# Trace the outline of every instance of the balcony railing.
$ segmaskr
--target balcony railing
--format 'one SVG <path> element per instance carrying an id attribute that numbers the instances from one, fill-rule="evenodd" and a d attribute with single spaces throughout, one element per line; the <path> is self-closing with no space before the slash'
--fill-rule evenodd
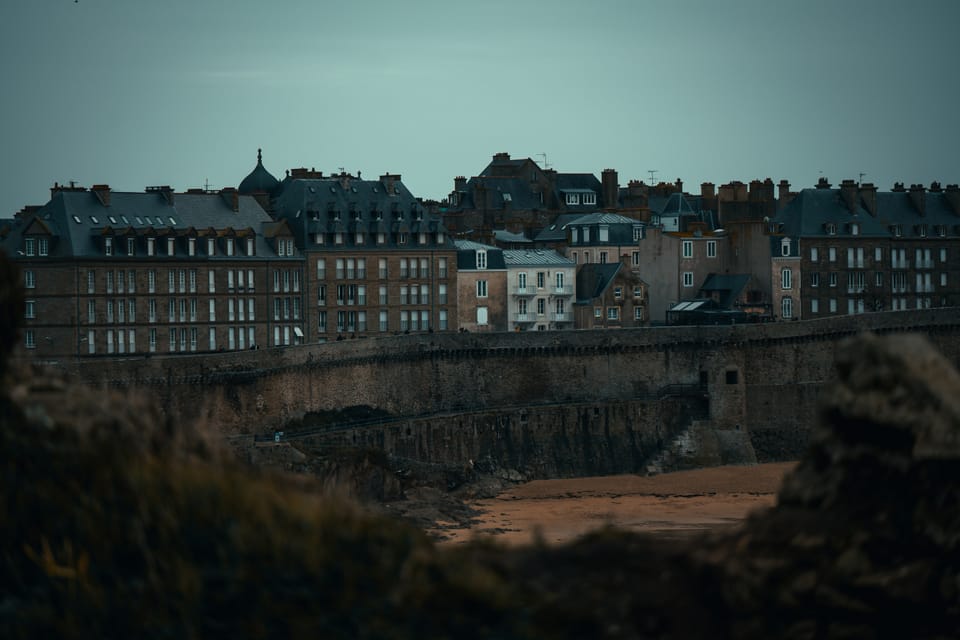
<path id="1" fill-rule="evenodd" d="M 562 286 L 554 286 L 552 289 L 552 293 L 555 295 L 573 295 L 573 289 L 572 285 L 564 285 Z"/>
<path id="2" fill-rule="evenodd" d="M 534 314 L 528 313 L 514 313 L 514 321 L 518 323 L 523 323 L 534 322 L 535 318 Z"/>
<path id="3" fill-rule="evenodd" d="M 565 313 L 559 313 L 555 312 L 551 314 L 551 320 L 554 322 L 572 322 L 572 314 L 564 312 Z"/>
<path id="4" fill-rule="evenodd" d="M 536 295 L 535 289 L 526 287 L 519 287 L 513 291 L 514 295 L 521 296 L 532 296 Z"/>

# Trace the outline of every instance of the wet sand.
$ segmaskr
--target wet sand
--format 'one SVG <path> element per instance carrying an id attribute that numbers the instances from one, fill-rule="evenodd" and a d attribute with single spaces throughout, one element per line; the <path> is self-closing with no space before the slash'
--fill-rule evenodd
<path id="1" fill-rule="evenodd" d="M 729 466 L 651 476 L 629 475 L 534 481 L 513 487 L 492 499 L 479 500 L 469 505 L 480 513 L 469 528 L 450 523 L 438 522 L 434 531 L 447 544 L 463 543 L 477 536 L 492 536 L 499 542 L 510 544 L 527 544 L 539 539 L 548 544 L 563 543 L 595 529 L 610 525 L 629 530 L 673 537 L 736 526 L 752 511 L 774 506 L 776 493 L 785 474 L 794 467 L 796 463 L 776 463 L 748 466 Z"/>

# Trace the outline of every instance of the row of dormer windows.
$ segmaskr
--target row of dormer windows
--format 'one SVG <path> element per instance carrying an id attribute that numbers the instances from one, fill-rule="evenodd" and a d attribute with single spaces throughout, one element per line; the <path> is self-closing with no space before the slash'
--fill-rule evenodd
<path id="1" fill-rule="evenodd" d="M 193 237 L 181 238 L 168 237 L 164 238 L 146 237 L 142 244 L 137 237 L 122 237 L 104 236 L 102 245 L 104 256 L 137 256 L 142 250 L 146 256 L 157 256 L 164 255 L 170 257 L 178 255 L 178 250 L 188 256 L 212 256 L 220 254 L 228 256 L 243 256 L 247 257 L 256 255 L 256 239 L 251 237 L 237 239 L 233 238 L 197 238 Z M 296 256 L 294 240 L 285 238 L 277 238 L 275 248 L 278 256 Z M 41 238 L 39 244 L 41 251 L 40 255 L 47 255 L 47 240 Z M 28 238 L 31 242 L 25 248 L 26 255 L 33 255 L 33 238 Z"/>
<path id="2" fill-rule="evenodd" d="M 378 232 L 374 234 L 359 231 L 354 233 L 338 232 L 317 232 L 312 235 L 313 244 L 324 245 L 341 246 L 346 245 L 348 240 L 352 240 L 354 246 L 364 245 L 369 243 L 378 246 L 386 245 L 390 238 L 397 245 L 418 245 L 425 246 L 431 244 L 431 240 L 438 245 L 443 245 L 445 241 L 445 235 L 441 230 L 433 233 L 425 232 L 412 233 L 408 232 Z"/>

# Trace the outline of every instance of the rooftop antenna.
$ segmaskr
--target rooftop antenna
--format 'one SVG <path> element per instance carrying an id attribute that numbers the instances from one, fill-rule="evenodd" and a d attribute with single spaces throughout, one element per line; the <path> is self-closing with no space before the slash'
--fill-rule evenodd
<path id="1" fill-rule="evenodd" d="M 647 171 L 649 175 L 650 183 L 651 185 L 655 184 L 655 175 L 659 170 L 654 169 L 652 170 L 647 170 Z"/>
<path id="2" fill-rule="evenodd" d="M 204 185 L 204 189 L 205 191 L 209 191 L 210 190 L 210 186 L 208 178 L 205 178 Z"/>
<path id="3" fill-rule="evenodd" d="M 544 170 L 549 169 L 551 165 L 547 162 L 547 154 L 544 152 L 540 152 L 542 153 L 535 154 L 543 158 L 542 167 Z"/>
<path id="4" fill-rule="evenodd" d="M 859 175 L 859 180 L 858 185 L 861 186 L 862 186 L 862 180 L 865 175 L 867 175 L 868 174 L 864 172 L 860 172 Z"/>

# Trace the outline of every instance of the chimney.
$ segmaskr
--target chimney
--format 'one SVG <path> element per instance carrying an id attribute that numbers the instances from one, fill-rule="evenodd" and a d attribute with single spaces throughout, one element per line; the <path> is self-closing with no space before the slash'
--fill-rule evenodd
<path id="1" fill-rule="evenodd" d="M 956 215 L 960 216 L 960 186 L 957 184 L 947 184 L 944 194 L 953 211 Z"/>
<path id="2" fill-rule="evenodd" d="M 920 184 L 911 184 L 909 193 L 911 202 L 921 217 L 925 215 L 925 202 L 926 204 L 925 190 L 924 186 Z"/>
<path id="3" fill-rule="evenodd" d="M 493 162 L 498 162 L 509 161 L 510 157 L 509 153 L 503 152 L 499 152 L 501 153 L 496 153 L 493 157 Z"/>
<path id="4" fill-rule="evenodd" d="M 110 207 L 110 189 L 108 185 L 104 184 L 98 184 L 91 187 L 91 192 L 93 192 L 104 207 Z"/>
<path id="5" fill-rule="evenodd" d="M 379 180 L 383 185 L 388 195 L 394 195 L 395 188 L 395 183 L 401 182 L 401 174 L 390 174 L 389 172 L 380 176 Z"/>
<path id="6" fill-rule="evenodd" d="M 235 212 L 239 212 L 239 194 L 236 188 L 232 187 L 224 187 L 220 193 L 225 203 Z"/>
<path id="7" fill-rule="evenodd" d="M 467 179 L 463 176 L 456 176 L 455 181 L 454 190 L 460 192 L 466 190 Z"/>
<path id="8" fill-rule="evenodd" d="M 790 188 L 790 183 L 785 179 L 781 179 L 778 185 L 778 200 L 783 201 L 789 198 Z"/>
<path id="9" fill-rule="evenodd" d="M 675 182 L 676 189 L 678 193 L 683 193 L 683 183 L 681 179 L 677 178 Z"/>
<path id="10" fill-rule="evenodd" d="M 864 206 L 870 215 L 876 217 L 877 213 L 877 203 L 876 199 L 877 189 L 875 185 L 871 183 L 863 183 L 860 187 L 860 196 Z"/>
<path id="11" fill-rule="evenodd" d="M 858 208 L 857 189 L 857 185 L 855 181 L 851 179 L 846 179 L 841 182 L 840 189 L 840 195 L 850 213 L 856 213 Z"/>
<path id="12" fill-rule="evenodd" d="M 932 181 L 928 190 L 932 193 L 941 193 L 942 189 L 941 184 L 937 181 Z"/>
<path id="13" fill-rule="evenodd" d="M 160 192 L 166 201 L 169 206 L 174 206 L 174 192 L 172 188 L 168 185 L 164 185 L 160 187 Z"/>
<path id="14" fill-rule="evenodd" d="M 904 183 L 900 182 L 895 182 L 892 189 L 892 192 L 905 192 Z"/>
<path id="15" fill-rule="evenodd" d="M 618 174 L 616 170 L 612 169 L 603 169 L 601 177 L 602 187 L 603 207 L 610 209 L 617 208 L 619 204 L 619 191 Z"/>
<path id="16" fill-rule="evenodd" d="M 713 199 L 715 196 L 715 187 L 714 183 L 708 182 L 702 182 L 701 185 L 701 197 L 704 199 Z"/>
<path id="17" fill-rule="evenodd" d="M 820 177 L 816 185 L 816 189 L 830 189 L 832 185 L 827 179 L 826 177 Z"/>

